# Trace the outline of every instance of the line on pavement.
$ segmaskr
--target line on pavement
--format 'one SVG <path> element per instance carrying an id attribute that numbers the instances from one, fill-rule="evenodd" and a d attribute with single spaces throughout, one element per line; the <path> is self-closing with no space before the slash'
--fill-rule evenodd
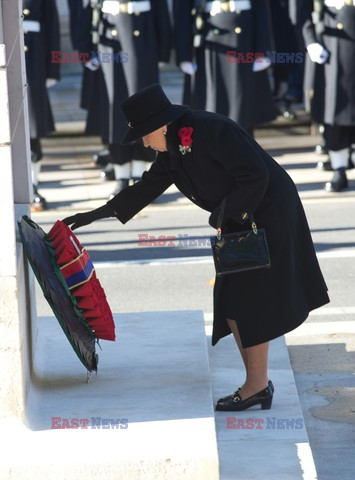
<path id="1" fill-rule="evenodd" d="M 181 257 L 163 258 L 149 259 L 127 260 L 107 261 L 95 262 L 95 268 L 100 268 L 104 269 L 115 268 L 138 265 L 144 265 L 155 266 L 168 265 L 191 264 L 212 264 L 213 260 L 211 256 L 201 256 L 199 257 Z M 317 258 L 322 259 L 355 258 L 355 250 L 337 250 L 339 251 L 325 252 L 317 252 Z"/>
<path id="2" fill-rule="evenodd" d="M 306 322 L 301 325 L 293 331 L 287 333 L 286 336 L 298 337 L 310 335 L 345 334 L 355 334 L 355 321 L 335 321 L 333 322 Z"/>

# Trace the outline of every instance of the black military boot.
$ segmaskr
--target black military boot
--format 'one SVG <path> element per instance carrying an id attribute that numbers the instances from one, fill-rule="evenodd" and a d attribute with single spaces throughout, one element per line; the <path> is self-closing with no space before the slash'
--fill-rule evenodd
<path id="1" fill-rule="evenodd" d="M 99 167 L 103 167 L 107 165 L 107 164 L 111 162 L 111 158 L 110 151 L 107 149 L 109 148 L 105 148 L 93 155 L 92 160 L 95 164 L 95 165 Z"/>
<path id="2" fill-rule="evenodd" d="M 331 165 L 330 159 L 328 158 L 327 160 L 323 161 L 319 161 L 317 164 L 317 169 L 324 171 L 332 171 L 333 169 Z"/>
<path id="3" fill-rule="evenodd" d="M 115 172 L 112 164 L 110 162 L 105 168 L 101 170 L 100 174 L 100 178 L 106 181 L 116 180 L 115 174 Z"/>
<path id="4" fill-rule="evenodd" d="M 316 145 L 315 150 L 314 148 L 315 153 L 319 154 L 320 155 L 326 154 L 328 153 L 328 149 L 326 147 L 324 142 L 321 143 Z"/>
<path id="5" fill-rule="evenodd" d="M 346 169 L 343 167 L 335 170 L 334 171 L 333 177 L 331 181 L 325 183 L 324 189 L 328 192 L 338 192 L 348 187 L 348 181 L 346 175 Z"/>
<path id="6" fill-rule="evenodd" d="M 117 182 L 115 190 L 109 195 L 108 200 L 110 200 L 113 198 L 124 189 L 128 187 L 129 185 L 129 179 L 119 179 Z"/>
<path id="7" fill-rule="evenodd" d="M 30 205 L 30 211 L 33 212 L 38 212 L 42 211 L 48 207 L 47 203 L 44 197 L 41 195 L 39 193 L 36 185 L 33 185 L 33 200 Z"/>

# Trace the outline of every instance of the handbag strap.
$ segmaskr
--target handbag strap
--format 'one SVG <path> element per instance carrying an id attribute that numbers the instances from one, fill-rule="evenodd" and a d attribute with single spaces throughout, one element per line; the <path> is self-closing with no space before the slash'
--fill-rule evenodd
<path id="1" fill-rule="evenodd" d="M 224 213 L 227 201 L 227 197 L 224 197 L 220 205 L 220 209 L 217 222 L 217 236 L 219 239 L 222 234 L 222 225 Z M 257 234 L 257 226 L 254 217 L 251 213 L 248 217 L 252 228 L 255 235 Z"/>

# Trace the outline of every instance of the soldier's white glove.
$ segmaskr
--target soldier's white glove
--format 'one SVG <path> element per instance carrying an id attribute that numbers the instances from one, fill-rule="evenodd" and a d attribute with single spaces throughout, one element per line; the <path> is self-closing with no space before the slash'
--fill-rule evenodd
<path id="1" fill-rule="evenodd" d="M 100 63 L 96 57 L 92 58 L 85 63 L 85 67 L 86 67 L 92 71 L 94 72 L 100 68 Z"/>
<path id="2" fill-rule="evenodd" d="M 166 62 L 159 61 L 158 63 L 158 67 L 161 68 L 165 66 L 166 64 Z"/>
<path id="3" fill-rule="evenodd" d="M 307 46 L 307 50 L 311 59 L 311 61 L 320 64 L 324 64 L 327 60 L 329 56 L 329 53 L 321 44 L 317 43 L 312 43 Z"/>
<path id="4" fill-rule="evenodd" d="M 52 78 L 47 78 L 46 81 L 46 86 L 47 88 L 51 88 L 53 86 L 57 83 L 57 80 Z"/>
<path id="5" fill-rule="evenodd" d="M 271 59 L 268 57 L 264 57 L 259 57 L 255 59 L 253 64 L 252 67 L 252 71 L 255 72 L 259 72 L 266 69 L 267 68 L 271 65 Z"/>
<path id="6" fill-rule="evenodd" d="M 196 64 L 192 62 L 185 61 L 180 63 L 180 69 L 186 74 L 190 75 L 190 76 L 194 75 L 197 70 L 197 66 Z"/>

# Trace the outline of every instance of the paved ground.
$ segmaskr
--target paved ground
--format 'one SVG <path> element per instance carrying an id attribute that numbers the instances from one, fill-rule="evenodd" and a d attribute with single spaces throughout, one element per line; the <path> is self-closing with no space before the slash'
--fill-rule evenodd
<path id="1" fill-rule="evenodd" d="M 317 138 L 310 135 L 307 128 L 280 129 L 276 124 L 273 129 L 257 131 L 257 139 L 289 173 L 297 184 L 309 221 L 316 249 L 330 292 L 331 304 L 315 312 L 304 325 L 286 337 L 287 342 L 319 479 L 326 480 L 337 478 L 349 480 L 354 478 L 355 462 L 353 451 L 355 436 L 354 378 L 355 356 L 355 299 L 354 295 L 355 259 L 355 217 L 353 212 L 355 205 L 355 169 L 349 173 L 350 188 L 342 194 L 326 194 L 321 187 L 331 174 L 317 171 L 314 167 L 319 157 L 312 152 Z M 213 269 L 208 245 L 193 246 L 188 242 L 179 241 L 179 235 L 206 236 L 212 233 L 207 223 L 207 214 L 191 204 L 174 189 L 170 189 L 159 201 L 146 209 L 126 226 L 122 226 L 115 220 L 105 220 L 80 230 L 80 238 L 88 249 L 97 266 L 99 275 L 115 312 L 186 309 L 204 309 L 207 324 L 211 322 Z M 70 137 L 53 137 L 44 141 L 46 157 L 41 179 L 41 190 L 49 202 L 50 210 L 32 216 L 47 231 L 55 220 L 77 211 L 89 209 L 102 204 L 114 186 L 113 182 L 102 183 L 98 176 L 98 171 L 90 162 L 91 155 L 100 147 L 98 138 Z M 139 233 L 153 235 L 175 235 L 178 239 L 174 247 L 143 247 L 138 245 Z M 173 101 L 179 101 L 181 81 L 179 75 L 166 73 L 162 81 Z M 63 114 L 58 125 L 59 132 L 79 133 L 83 117 L 74 116 L 73 120 Z M 40 315 L 51 314 L 39 294 L 38 311 Z M 64 98 L 65 88 L 60 96 L 56 90 L 51 94 L 62 102 L 62 114 L 68 106 Z M 71 102 L 77 98 L 73 93 Z"/>

